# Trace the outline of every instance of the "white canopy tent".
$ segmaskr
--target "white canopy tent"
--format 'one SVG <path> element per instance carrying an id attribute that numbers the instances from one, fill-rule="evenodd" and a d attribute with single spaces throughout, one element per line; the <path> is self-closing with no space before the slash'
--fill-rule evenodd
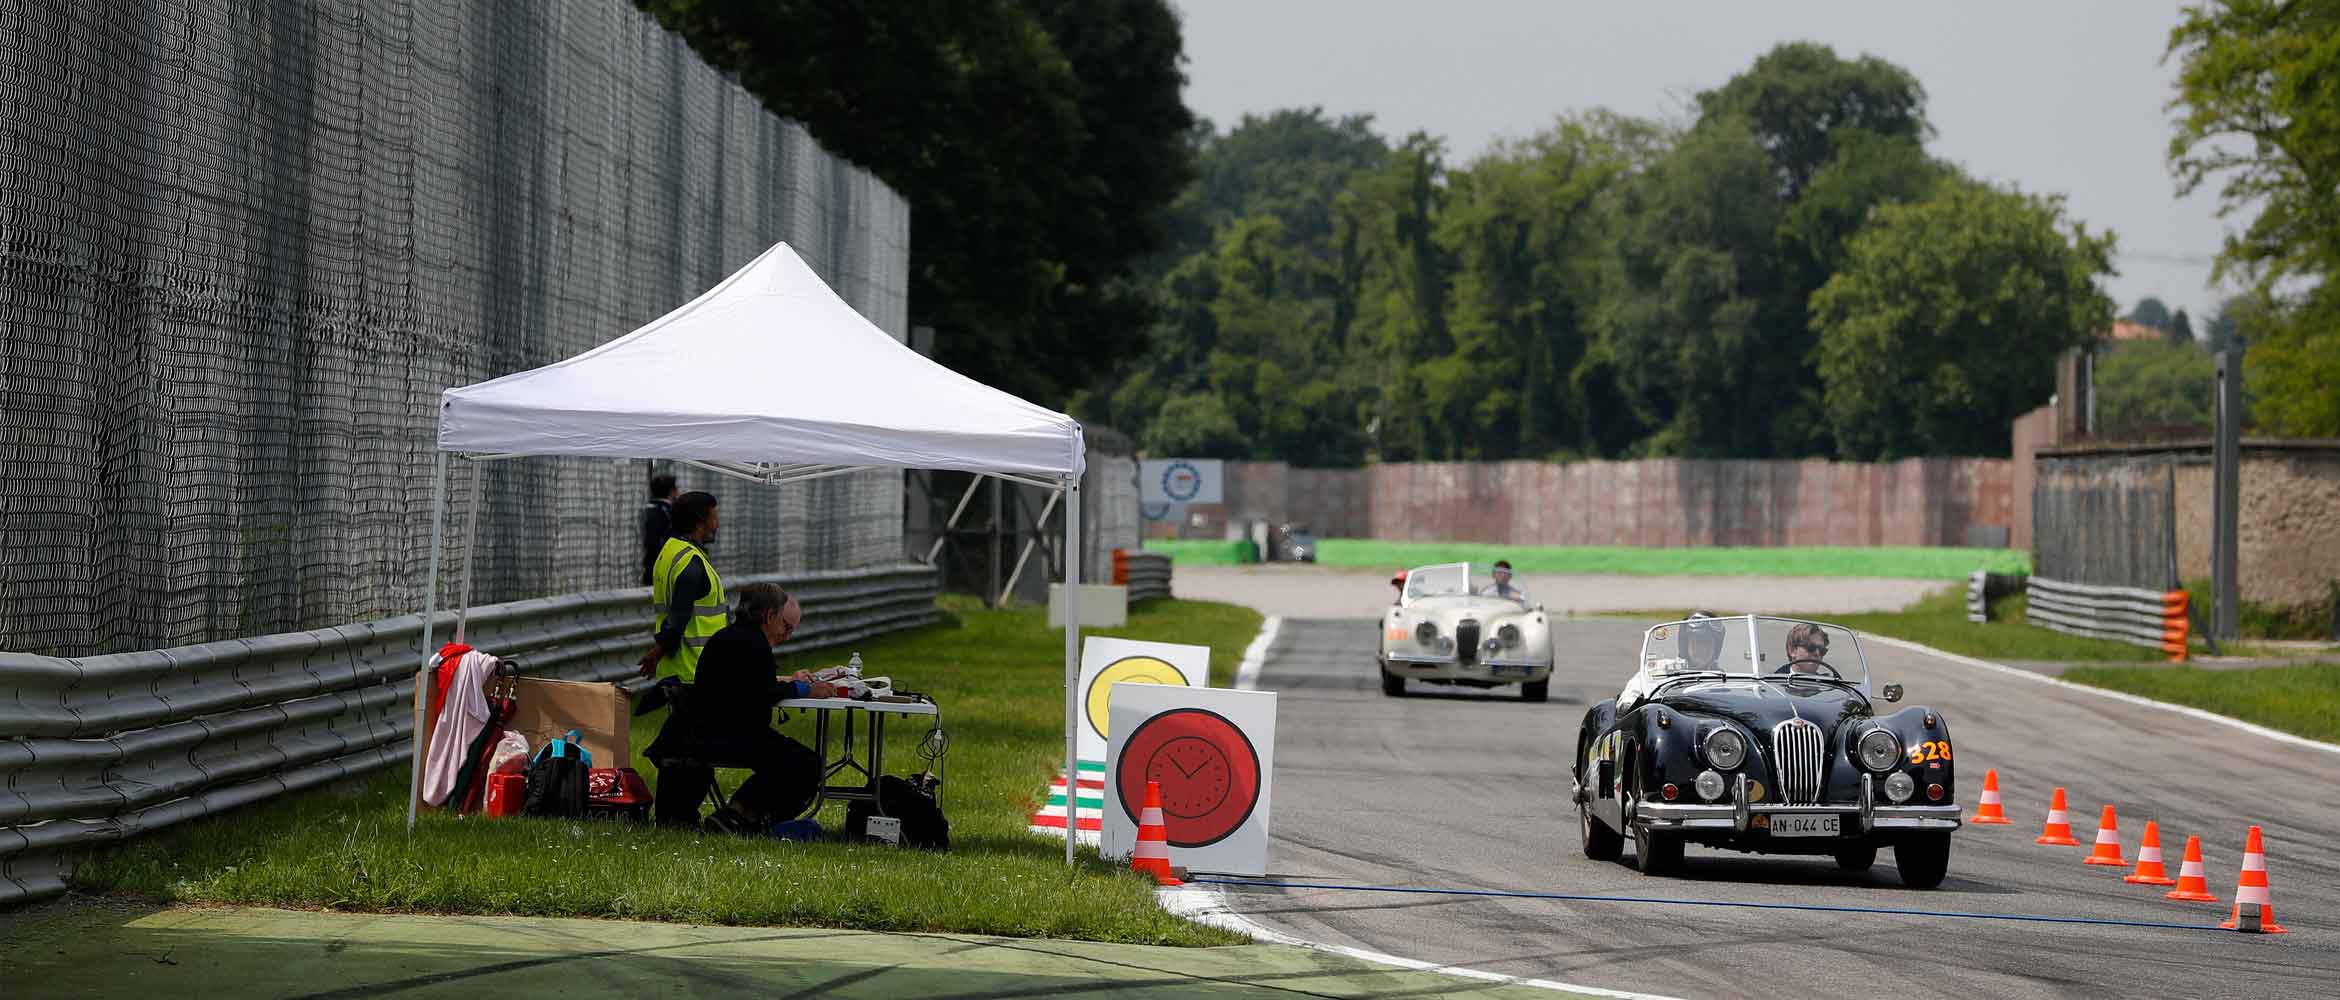
<path id="1" fill-rule="evenodd" d="M 417 682 L 415 759 L 416 791 L 423 771 L 422 694 L 427 688 L 437 570 L 444 538 L 447 458 L 452 455 L 475 461 L 553 455 L 668 459 L 765 485 L 800 482 L 867 469 L 922 469 L 972 472 L 1060 491 L 1065 507 L 1065 578 L 1079 581 L 1080 477 L 1085 469 L 1085 445 L 1078 421 L 965 377 L 900 344 L 836 295 L 786 244 L 781 242 L 688 304 L 616 340 L 558 363 L 443 392 L 434 482 L 431 560 L 426 574 L 425 629 Z M 1066 783 L 1076 787 L 1074 744 L 1079 645 L 1078 586 L 1067 586 L 1065 600 Z M 469 606 L 471 567 L 467 558 L 460 590 L 463 614 Z M 477 523 L 477 476 L 466 517 Z"/>

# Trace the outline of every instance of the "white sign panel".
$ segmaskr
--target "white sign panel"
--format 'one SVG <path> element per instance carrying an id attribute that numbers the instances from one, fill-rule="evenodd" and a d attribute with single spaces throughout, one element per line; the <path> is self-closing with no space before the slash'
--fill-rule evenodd
<path id="1" fill-rule="evenodd" d="M 1216 459 L 1173 459 L 1146 459 L 1140 466 L 1140 498 L 1142 504 L 1223 504 L 1224 462 Z"/>
<path id="2" fill-rule="evenodd" d="M 1248 875 L 1265 875 L 1272 787 L 1276 693 L 1121 683 L 1111 698 L 1110 748 L 1105 771 L 1101 853 L 1108 858 L 1123 858 L 1134 852 L 1138 820 L 1148 781 L 1159 788 L 1170 863 L 1193 870 Z"/>
<path id="3" fill-rule="evenodd" d="M 1208 686 L 1209 647 L 1101 637 L 1084 637 L 1082 665 L 1078 689 L 1082 712 L 1076 746 L 1077 760 L 1101 762 L 1106 758 L 1111 687 L 1120 681 L 1190 687 Z"/>

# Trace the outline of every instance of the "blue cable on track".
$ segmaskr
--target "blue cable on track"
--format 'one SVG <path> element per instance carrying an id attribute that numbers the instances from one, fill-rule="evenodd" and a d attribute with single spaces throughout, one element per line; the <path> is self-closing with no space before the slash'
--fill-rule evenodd
<path id="1" fill-rule="evenodd" d="M 1846 913 L 2128 927 L 2233 933 L 2212 925 L 2188 924 L 2096 918 L 1900 909 L 1893 908 L 1701 900 L 1477 889 L 1459 889 L 1281 882 L 1210 878 L 1187 878 L 1186 883 L 1250 887 L 1308 889 L 1601 902 Z"/>

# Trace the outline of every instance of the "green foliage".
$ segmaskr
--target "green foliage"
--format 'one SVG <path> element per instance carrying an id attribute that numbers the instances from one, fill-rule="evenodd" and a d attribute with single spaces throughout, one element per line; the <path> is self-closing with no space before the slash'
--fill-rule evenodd
<path id="1" fill-rule="evenodd" d="M 2243 231 L 2230 235 L 2221 255 L 2219 274 L 2238 273 L 2250 280 L 2260 319 L 2245 357 L 2245 376 L 2261 402 L 2256 415 L 2262 431 L 2289 435 L 2340 436 L 2340 293 L 2328 280 L 2340 264 L 2340 44 L 2340 4 L 2310 0 L 2212 0 L 2187 7 L 2181 24 L 2171 32 L 2168 53 L 2179 63 L 2178 123 L 2168 151 L 2183 194 L 2219 178 L 2222 215 L 2256 211 Z"/>
<path id="2" fill-rule="evenodd" d="M 1851 457 L 1877 459 L 1926 454 L 2001 455 L 2009 448 L 2009 422 L 2050 394 L 2056 354 L 2085 342 L 2112 319 L 2112 304 L 2098 288 L 2097 276 L 2110 273 L 2111 237 L 2064 225 L 2061 201 L 1964 182 L 1947 186 L 1925 202 L 1882 207 L 1853 241 L 1846 266 L 1814 296 L 1812 324 L 1821 334 L 1819 373 L 1839 448 Z"/>
<path id="3" fill-rule="evenodd" d="M 2164 302 L 2157 297 L 2149 296 L 2140 300 L 2135 307 L 2126 318 L 2131 321 L 2160 330 L 2167 330 L 2171 327 L 2172 317 L 2170 311 Z"/>
<path id="4" fill-rule="evenodd" d="M 2094 386 L 2100 435 L 2116 439 L 2173 434 L 2207 436 L 2212 425 L 2215 393 L 2215 358 L 2195 345 L 2155 341 L 2110 343 L 2099 349 L 2095 365 Z"/>
<path id="5" fill-rule="evenodd" d="M 833 841 L 803 844 L 600 823 L 465 819 L 427 812 L 411 835 L 405 828 L 406 770 L 387 771 L 346 786 L 301 793 L 185 824 L 101 854 L 76 872 L 79 889 L 178 901 L 401 912 L 498 913 L 1034 936 L 1201 946 L 1229 943 L 1231 936 L 1170 916 L 1155 903 L 1151 883 L 1089 853 L 1072 871 L 1065 867 L 1061 843 L 1029 834 L 1028 818 L 1063 763 L 1062 633 L 1047 626 L 1044 608 L 984 611 L 965 598 L 944 598 L 950 618 L 941 626 L 871 639 L 858 647 L 867 659 L 937 698 L 952 736 L 945 774 L 954 850 L 946 854 L 856 847 Z M 1226 684 L 1262 619 L 1250 610 L 1222 604 L 1165 600 L 1133 606 L 1128 626 L 1094 634 L 1209 645 L 1213 683 Z M 895 723 L 887 733 L 890 768 L 914 762 L 922 728 Z M 819 651 L 783 658 L 783 669 L 826 665 L 843 654 Z M 664 718 L 659 714 L 633 720 L 637 754 Z M 800 714 L 782 730 L 809 743 L 811 720 Z M 842 823 L 843 804 L 831 804 L 820 818 L 833 831 Z M 985 887 L 982 892 L 935 891 L 938 886 Z M 656 769 L 635 761 L 654 784 Z M 727 788 L 742 776 L 724 771 Z"/>
<path id="6" fill-rule="evenodd" d="M 1148 289 L 1133 268 L 1164 241 L 1163 212 L 1192 178 L 1191 115 L 1182 103 L 1181 34 L 1177 16 L 1163 0 L 918 0 L 881 4 L 843 4 L 798 0 L 635 0 L 712 64 L 728 71 L 776 113 L 802 123 L 825 147 L 874 171 L 910 203 L 915 230 L 909 288 L 910 322 L 938 328 L 938 360 L 972 377 L 1036 400 L 1055 402 L 1141 351 L 1156 314 Z"/>
<path id="7" fill-rule="evenodd" d="M 1754 457 L 1877 454 L 1885 442 L 1846 439 L 1824 396 L 1814 294 L 1852 264 L 1854 239 L 1881 212 L 1966 183 L 1958 169 L 1928 156 L 1924 90 L 1907 71 L 1872 57 L 1844 59 L 1822 44 L 1783 44 L 1698 99 L 1696 120 L 1678 130 L 1601 111 L 1561 116 L 1550 129 L 1452 165 L 1438 140 L 1418 133 L 1393 146 L 1372 135 L 1367 118 L 1330 119 L 1315 109 L 1245 118 L 1233 131 L 1195 130 L 1199 178 L 1173 212 L 1171 248 L 1153 270 L 1163 316 L 1146 357 L 1083 395 L 1077 413 L 1139 431 L 1142 441 L 1316 466 L 1385 461 L 1664 455 Z M 1902 386 L 1939 414 L 2016 395 L 2027 410 L 2051 393 L 2049 363 L 2020 351 L 2006 365 L 2037 364 L 2036 377 Z M 1910 308 L 1915 288 L 1874 284 L 1870 296 L 1838 300 L 1845 322 Z M 1891 447 L 2004 453 L 2004 429 L 1952 439 L 1937 431 Z M 2005 260 L 1941 263 L 1971 276 Z"/>

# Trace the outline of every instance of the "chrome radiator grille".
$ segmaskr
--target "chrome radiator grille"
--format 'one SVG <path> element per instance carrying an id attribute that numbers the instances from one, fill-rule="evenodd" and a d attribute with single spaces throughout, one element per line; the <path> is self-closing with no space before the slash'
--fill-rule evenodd
<path id="1" fill-rule="evenodd" d="M 1772 734 L 1772 758 L 1783 799 L 1787 804 L 1816 804 L 1820 796 L 1822 767 L 1825 756 L 1825 739 L 1819 726 L 1803 719 L 1789 719 L 1775 727 Z"/>
<path id="2" fill-rule="evenodd" d="M 1456 625 L 1456 635 L 1457 657 L 1460 662 L 1466 664 L 1475 662 L 1478 656 L 1482 625 L 1477 619 L 1463 619 Z"/>

